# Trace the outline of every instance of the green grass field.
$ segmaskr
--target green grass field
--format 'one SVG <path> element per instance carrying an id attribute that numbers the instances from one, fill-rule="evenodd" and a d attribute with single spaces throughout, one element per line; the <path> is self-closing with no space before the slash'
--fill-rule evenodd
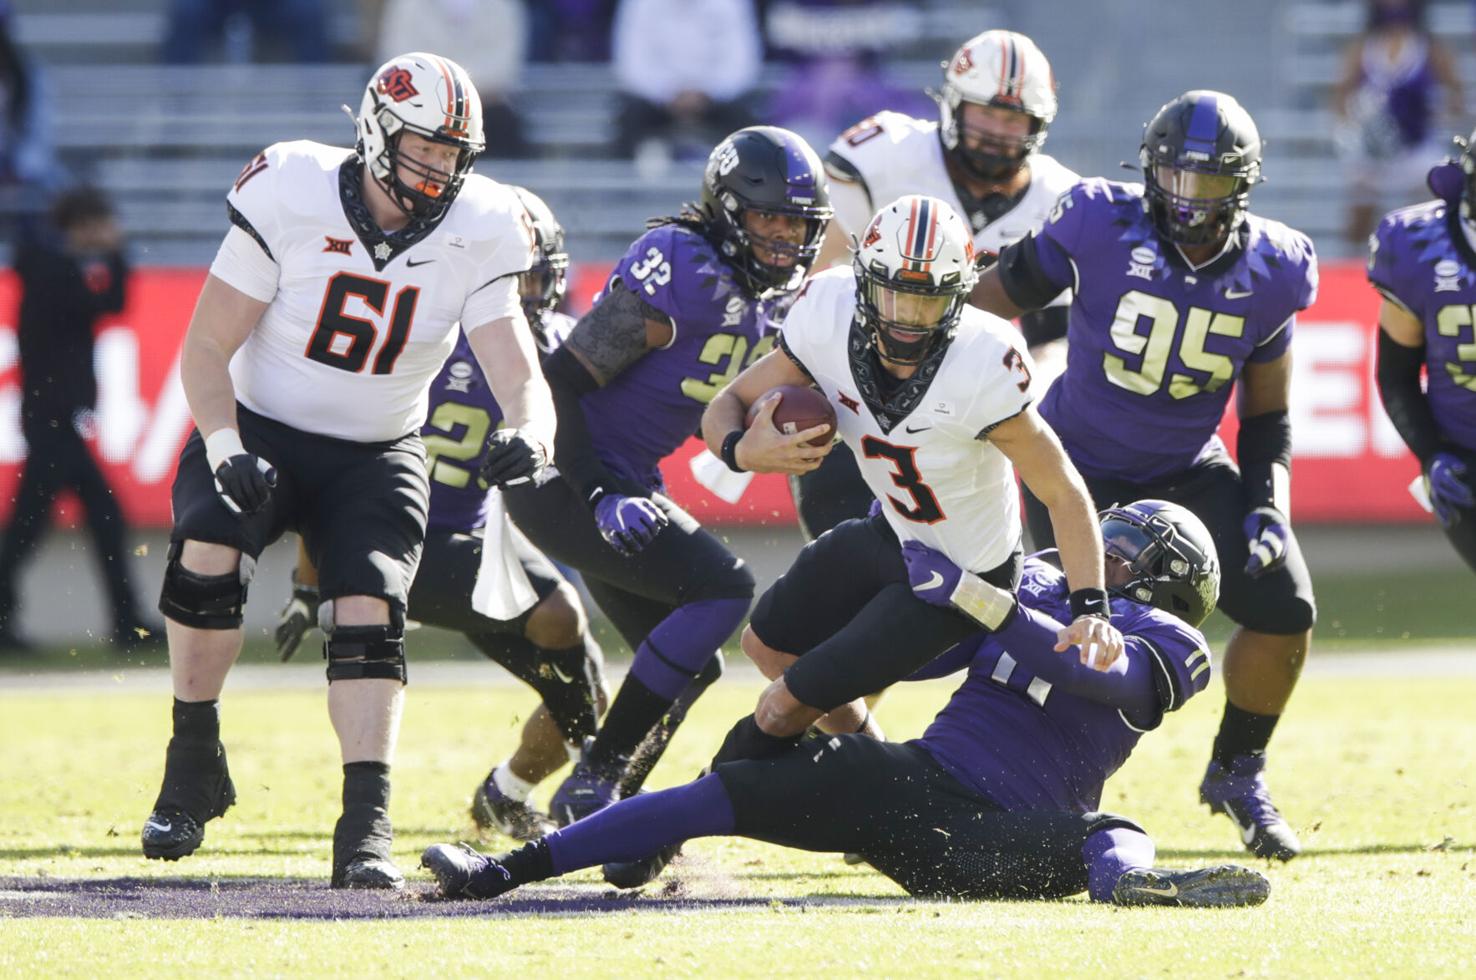
<path id="1" fill-rule="evenodd" d="M 608 900 L 608 912 L 501 917 L 494 901 L 483 918 L 327 922 L 225 918 L 184 920 L 9 918 L 0 892 L 0 976 L 189 974 L 212 975 L 480 975 L 552 970 L 565 974 L 772 975 L 781 971 L 811 974 L 1101 976 L 1471 975 L 1476 972 L 1476 710 L 1476 678 L 1310 678 L 1306 680 L 1274 743 L 1272 785 L 1309 852 L 1291 865 L 1265 868 L 1274 885 L 1270 902 L 1252 911 L 1118 910 L 1085 902 L 956 904 L 912 901 L 885 878 L 840 860 L 736 840 L 698 840 L 668 873 L 694 907 L 663 900 Z M 225 819 L 210 824 L 204 849 L 179 865 L 146 861 L 138 854 L 137 833 L 157 787 L 168 723 L 167 693 L 4 691 L 0 682 L 0 876 L 99 878 L 184 875 L 221 881 L 258 876 L 326 878 L 339 783 L 336 750 L 320 690 L 227 692 L 223 725 L 241 801 Z M 486 687 L 411 685 L 395 779 L 396 855 L 409 872 L 421 848 L 434 840 L 472 839 L 465 804 L 475 783 L 509 748 L 533 699 L 522 690 L 491 682 Z M 1108 788 L 1103 807 L 1138 818 L 1159 841 L 1161 862 L 1184 865 L 1243 860 L 1232 826 L 1196 805 L 1195 791 L 1221 705 L 1214 688 L 1152 735 Z M 699 704 L 652 782 L 664 786 L 696 772 L 732 720 L 751 707 L 758 684 L 742 679 L 724 681 Z M 952 687 L 939 682 L 892 691 L 878 713 L 893 738 L 913 736 Z M 573 879 L 600 905 L 607 890 L 589 871 Z"/>

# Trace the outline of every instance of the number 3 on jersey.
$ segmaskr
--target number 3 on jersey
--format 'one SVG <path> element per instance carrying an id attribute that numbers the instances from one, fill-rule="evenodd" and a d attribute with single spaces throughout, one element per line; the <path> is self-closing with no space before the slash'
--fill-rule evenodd
<path id="1" fill-rule="evenodd" d="M 933 524 L 946 518 L 931 488 L 922 480 L 915 461 L 916 448 L 891 444 L 868 434 L 862 438 L 861 444 L 864 456 L 870 459 L 886 459 L 891 462 L 894 471 L 892 478 L 897 487 L 908 492 L 912 499 L 914 506 L 906 507 L 888 494 L 887 500 L 898 513 L 909 520 L 920 523 Z"/>
<path id="2" fill-rule="evenodd" d="M 339 369 L 354 372 L 362 371 L 378 338 L 390 287 L 389 282 L 341 271 L 329 280 L 316 326 L 305 351 L 306 357 Z M 418 287 L 406 286 L 397 293 L 389 314 L 387 335 L 374 360 L 371 374 L 390 375 L 407 341 L 419 293 Z M 374 319 L 352 315 L 345 310 L 351 300 L 357 300 L 375 315 Z"/>

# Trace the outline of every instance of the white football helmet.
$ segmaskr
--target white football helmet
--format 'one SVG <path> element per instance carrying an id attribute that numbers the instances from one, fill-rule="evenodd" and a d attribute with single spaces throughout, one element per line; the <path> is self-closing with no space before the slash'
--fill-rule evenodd
<path id="1" fill-rule="evenodd" d="M 1005 30 L 989 30 L 966 42 L 944 66 L 944 83 L 936 96 L 940 109 L 940 134 L 945 147 L 971 172 L 984 179 L 998 179 L 1012 175 L 1028 155 L 1041 147 L 1058 109 L 1056 85 L 1050 64 L 1036 44 L 1025 35 Z M 959 121 L 960 105 L 965 102 L 1008 109 L 1026 114 L 1032 121 L 1029 135 L 1014 140 L 991 135 L 980 147 L 969 147 L 961 137 Z"/>
<path id="2" fill-rule="evenodd" d="M 405 213 L 421 219 L 437 219 L 454 200 L 477 155 L 485 148 L 482 107 L 478 92 L 463 68 L 449 59 L 423 52 L 413 52 L 392 58 L 377 70 L 366 87 L 357 119 L 358 151 L 373 178 Z M 399 156 L 400 136 L 406 132 L 461 148 L 453 171 L 445 172 Z"/>
<path id="3" fill-rule="evenodd" d="M 861 317 L 881 358 L 895 364 L 912 365 L 924 361 L 937 345 L 948 340 L 978 279 L 972 233 L 955 211 L 939 198 L 907 194 L 883 208 L 873 218 L 857 245 L 853 262 Z"/>

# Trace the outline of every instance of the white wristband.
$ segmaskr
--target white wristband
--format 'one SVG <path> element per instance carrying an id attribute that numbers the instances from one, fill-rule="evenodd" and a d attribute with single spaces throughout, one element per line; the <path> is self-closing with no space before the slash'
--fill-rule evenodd
<path id="1" fill-rule="evenodd" d="M 997 629 L 1009 615 L 1016 603 L 1016 596 L 1007 590 L 1001 589 L 966 571 L 960 577 L 959 583 L 950 597 L 951 604 L 990 630 Z"/>
<path id="2" fill-rule="evenodd" d="M 233 428 L 225 427 L 215 431 L 204 439 L 208 463 L 213 474 L 220 465 L 233 456 L 245 454 L 246 452 L 238 431 Z"/>

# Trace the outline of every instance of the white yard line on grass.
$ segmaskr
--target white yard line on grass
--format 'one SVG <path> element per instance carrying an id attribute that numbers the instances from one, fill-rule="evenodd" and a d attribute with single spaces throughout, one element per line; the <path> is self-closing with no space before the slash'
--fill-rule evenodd
<path id="1" fill-rule="evenodd" d="M 1476 646 L 1436 646 L 1396 652 L 1372 652 L 1311 655 L 1304 672 L 1305 677 L 1476 677 Z M 93 694 L 110 690 L 169 693 L 169 671 L 163 667 L 134 668 L 122 667 L 109 670 L 18 671 L 0 669 L 0 694 L 15 692 L 76 693 Z M 229 691 L 321 688 L 325 683 L 321 663 L 247 664 L 235 667 L 227 683 Z M 490 663 L 449 661 L 412 663 L 409 672 L 412 685 L 427 687 L 503 686 L 521 684 L 505 671 Z M 730 657 L 724 679 L 757 684 L 761 678 L 755 667 Z M 609 670 L 612 690 L 625 673 L 625 664 Z"/>

